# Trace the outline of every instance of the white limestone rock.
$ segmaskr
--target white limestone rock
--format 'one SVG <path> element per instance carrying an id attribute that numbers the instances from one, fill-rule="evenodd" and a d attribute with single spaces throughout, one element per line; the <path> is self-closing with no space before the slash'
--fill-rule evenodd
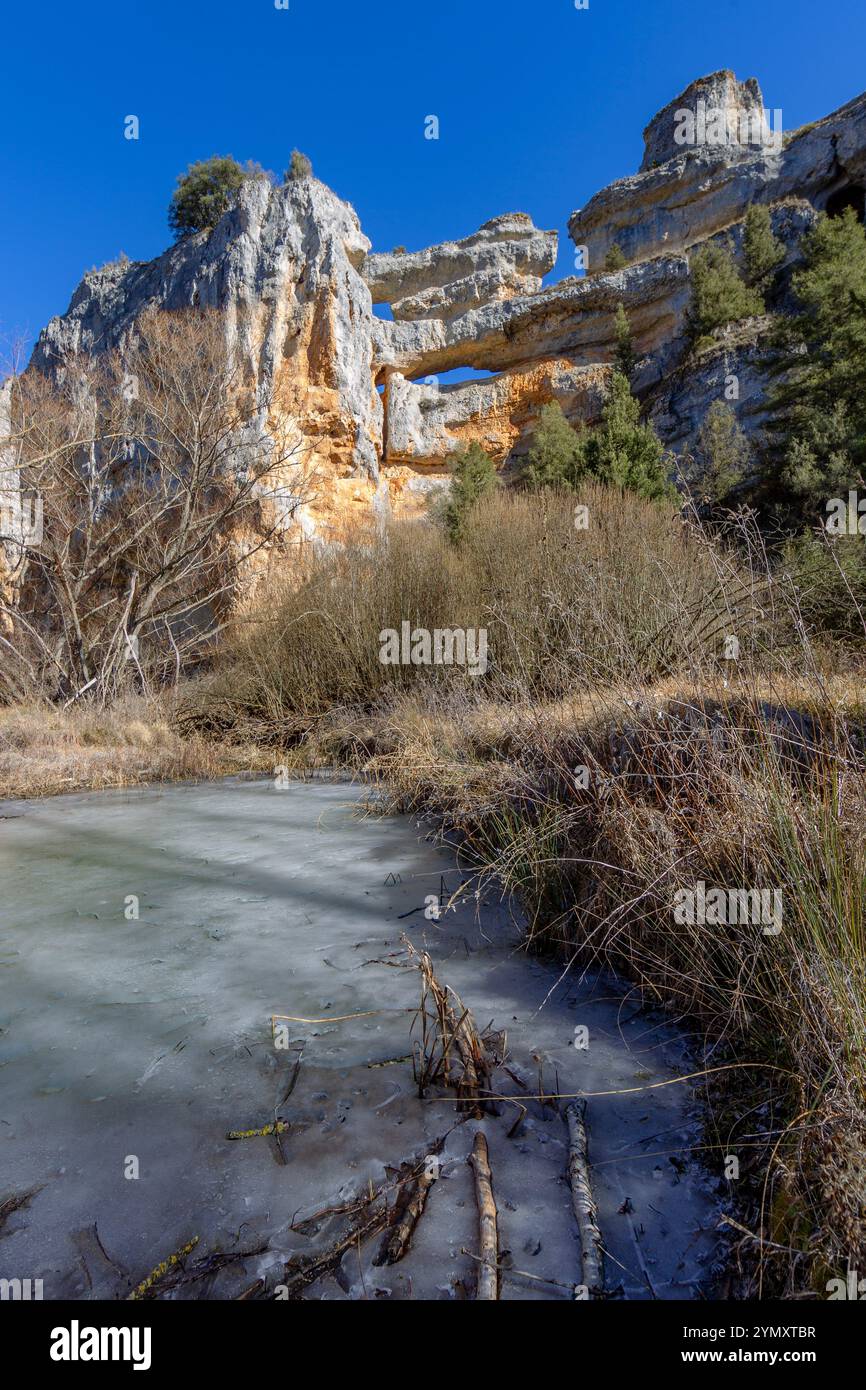
<path id="1" fill-rule="evenodd" d="M 556 262 L 558 233 L 538 230 L 526 214 L 510 213 L 489 220 L 473 235 L 456 242 L 445 242 L 414 253 L 380 253 L 367 256 L 362 272 L 375 303 L 390 303 L 395 319 L 448 318 L 462 313 L 471 306 L 515 294 L 533 293 L 540 288 L 542 278 Z"/>
<path id="2" fill-rule="evenodd" d="M 584 209 L 573 212 L 568 228 L 575 245 L 587 248 L 589 270 L 600 268 L 615 243 L 630 262 L 676 253 L 741 220 L 754 202 L 770 206 L 790 197 L 806 199 L 820 211 L 848 191 L 862 202 L 866 176 L 866 93 L 817 123 L 787 135 L 780 149 L 768 147 L 735 159 L 733 149 L 720 161 L 718 152 L 704 149 L 678 154 L 667 162 L 611 184 L 593 197 Z"/>
<path id="3" fill-rule="evenodd" d="M 376 479 L 381 435 L 381 406 L 371 384 L 372 310 L 369 290 L 358 272 L 369 246 L 353 209 L 319 181 L 309 177 L 275 189 L 265 178 L 246 182 L 235 202 L 212 231 L 189 235 L 150 263 L 116 263 L 85 275 L 65 314 L 51 320 L 40 336 L 32 357 L 33 366 L 51 373 L 77 352 L 94 353 L 120 346 L 139 315 L 147 309 L 218 308 L 224 311 L 228 339 L 252 375 L 257 410 L 263 421 L 288 399 L 300 435 L 318 447 L 327 435 L 328 455 Z"/>

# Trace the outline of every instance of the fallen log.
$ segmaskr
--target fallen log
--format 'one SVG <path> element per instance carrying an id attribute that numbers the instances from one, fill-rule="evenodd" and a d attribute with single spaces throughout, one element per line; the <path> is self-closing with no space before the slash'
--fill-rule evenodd
<path id="1" fill-rule="evenodd" d="M 598 1215 L 590 1180 L 587 1129 L 585 1123 L 586 1101 L 581 1100 L 568 1106 L 566 1112 L 569 1134 L 569 1155 L 568 1172 L 572 1195 L 572 1202 L 580 1236 L 582 1257 L 582 1282 L 591 1297 L 601 1297 L 604 1291 L 603 1248 L 601 1233 L 598 1224 Z"/>
<path id="2" fill-rule="evenodd" d="M 479 1216 L 479 1257 L 481 1262 L 478 1275 L 477 1296 L 478 1301 L 494 1301 L 498 1299 L 498 1249 L 497 1210 L 493 1193 L 488 1147 L 485 1135 L 480 1130 L 476 1134 L 469 1161 L 473 1169 L 475 1178 L 475 1190 Z"/>

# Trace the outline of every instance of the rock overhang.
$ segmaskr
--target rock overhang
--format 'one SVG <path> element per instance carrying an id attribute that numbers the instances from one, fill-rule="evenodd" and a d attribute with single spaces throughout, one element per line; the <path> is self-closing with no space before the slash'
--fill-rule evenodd
<path id="1" fill-rule="evenodd" d="M 409 319 L 433 316 L 440 309 L 455 315 L 469 301 L 504 296 L 508 291 L 535 290 L 556 262 L 558 232 L 538 229 L 526 213 L 508 213 L 487 221 L 478 231 L 459 240 L 442 242 L 415 252 L 374 253 L 367 256 L 361 271 L 375 303 L 390 303 L 395 317 Z"/>

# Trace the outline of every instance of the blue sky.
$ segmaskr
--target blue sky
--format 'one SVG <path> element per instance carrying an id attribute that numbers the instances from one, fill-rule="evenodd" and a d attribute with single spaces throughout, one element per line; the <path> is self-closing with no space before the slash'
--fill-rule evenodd
<path id="1" fill-rule="evenodd" d="M 83 271 L 124 251 L 133 259 L 149 259 L 170 244 L 165 211 L 177 176 L 191 161 L 221 152 L 283 172 L 293 146 L 310 154 L 316 174 L 354 205 L 375 249 L 409 248 L 468 233 L 499 212 L 521 210 L 562 235 L 555 279 L 573 269 L 567 217 L 605 183 L 637 170 L 642 154 L 641 130 L 652 115 L 696 76 L 723 67 L 760 80 L 768 108 L 782 107 L 786 130 L 828 113 L 865 87 L 866 9 L 862 0 L 701 0 L 592 0 L 584 12 L 568 0 L 294 0 L 282 11 L 270 0 L 82 0 L 76 4 L 44 1 L 8 9 L 4 19 L 0 244 L 0 339 L 32 339 L 50 315 L 64 311 Z M 139 141 L 124 139 L 124 117 L 139 116 Z M 424 139 L 424 120 L 439 116 L 440 140 Z"/>

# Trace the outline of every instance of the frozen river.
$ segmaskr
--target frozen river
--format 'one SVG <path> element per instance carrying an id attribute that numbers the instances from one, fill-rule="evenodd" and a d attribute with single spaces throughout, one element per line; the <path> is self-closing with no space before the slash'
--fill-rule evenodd
<path id="1" fill-rule="evenodd" d="M 590 1152 L 611 1293 L 626 1298 L 692 1298 L 705 1284 L 718 1242 L 714 1181 L 688 1153 L 701 1139 L 690 1083 L 646 1089 L 694 1068 L 677 1033 L 604 978 L 582 979 L 518 952 L 519 929 L 499 902 L 467 899 L 435 921 L 424 918 L 425 899 L 454 892 L 463 880 L 452 855 L 429 844 L 411 819 L 358 814 L 366 791 L 338 783 L 227 782 L 78 795 L 0 807 L 0 1201 L 33 1193 L 0 1227 L 0 1278 L 42 1279 L 45 1298 L 123 1298 L 166 1257 L 198 1237 L 193 1260 L 228 1254 L 174 1296 L 231 1298 L 259 1279 L 270 1292 L 289 1257 L 333 1244 L 338 1216 L 316 1229 L 296 1229 L 312 1212 L 341 1204 L 448 1133 L 436 1181 L 407 1256 L 394 1266 L 375 1266 L 376 1239 L 353 1249 L 304 1293 L 309 1298 L 472 1298 L 479 1233 L 468 1154 L 479 1122 L 487 1132 L 499 1219 L 503 1299 L 564 1298 L 580 1279 L 580 1250 L 566 1175 L 567 1129 L 557 1108 L 529 1101 L 525 1123 L 509 1138 L 517 1108 L 461 1124 L 452 1098 L 419 1098 L 407 1057 L 420 977 L 407 963 L 400 935 L 429 950 L 438 974 L 470 1006 L 479 1028 L 506 1032 L 510 1060 L 496 1072 L 496 1088 L 519 1095 L 519 1083 L 561 1092 L 629 1092 L 589 1097 Z M 288 1126 L 280 1136 L 228 1141 L 228 1131 L 262 1128 L 276 1119 Z M 288 1047 L 273 1046 L 272 1015 L 329 1021 L 287 1023 Z M 588 1028 L 588 1048 L 574 1046 L 577 1028 Z"/>

